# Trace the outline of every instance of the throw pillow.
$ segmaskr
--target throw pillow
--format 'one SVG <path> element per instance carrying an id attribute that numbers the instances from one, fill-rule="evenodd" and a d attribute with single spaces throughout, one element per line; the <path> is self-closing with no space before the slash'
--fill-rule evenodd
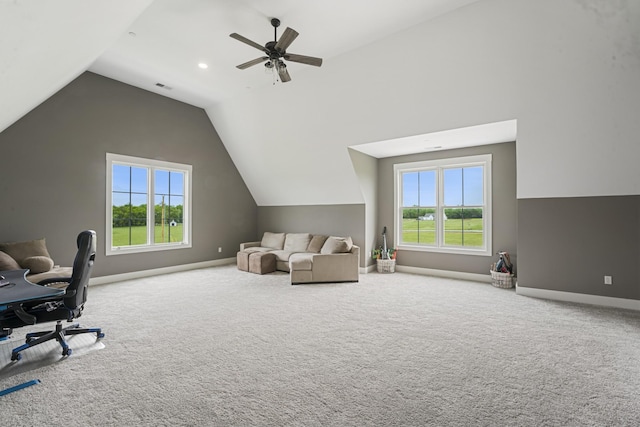
<path id="1" fill-rule="evenodd" d="M 25 258 L 22 262 L 22 267 L 30 269 L 30 274 L 34 274 L 43 273 L 48 271 L 52 269 L 54 265 L 54 261 L 50 257 L 42 256 L 33 256 Z"/>
<path id="2" fill-rule="evenodd" d="M 320 252 L 322 254 L 345 253 L 350 252 L 353 244 L 351 237 L 346 238 L 340 237 L 330 236 L 326 241 L 322 248 Z"/>
<path id="3" fill-rule="evenodd" d="M 307 251 L 307 252 L 316 253 L 320 253 L 320 252 L 328 237 L 329 236 L 323 235 L 314 235 L 311 240 L 308 246 Z"/>
<path id="4" fill-rule="evenodd" d="M 311 235 L 308 233 L 288 233 L 286 236 L 284 246 L 284 250 L 290 252 L 304 252 L 306 251 L 311 239 Z"/>
<path id="5" fill-rule="evenodd" d="M 272 248 L 275 249 L 282 250 L 284 246 L 285 237 L 285 233 L 279 233 L 265 232 L 262 239 L 261 244 L 262 247 Z"/>
<path id="6" fill-rule="evenodd" d="M 20 270 L 20 265 L 9 255 L 6 253 L 2 251 L 0 251 L 0 271 L 16 270 Z"/>
<path id="7" fill-rule="evenodd" d="M 40 256 L 51 257 L 46 247 L 46 242 L 44 238 L 40 239 L 21 242 L 0 243 L 0 250 L 11 256 L 21 267 L 25 268 L 22 263 L 25 258 L 35 256 Z"/>

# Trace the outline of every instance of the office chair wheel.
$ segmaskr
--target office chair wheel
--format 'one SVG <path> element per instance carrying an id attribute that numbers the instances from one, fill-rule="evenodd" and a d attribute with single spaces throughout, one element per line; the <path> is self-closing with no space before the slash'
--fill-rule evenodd
<path id="1" fill-rule="evenodd" d="M 64 356 L 70 356 L 72 353 L 72 349 L 67 347 L 63 349 L 62 354 Z"/>
<path id="2" fill-rule="evenodd" d="M 11 358 L 12 361 L 17 361 L 21 360 L 22 357 L 20 353 L 12 353 Z"/>
<path id="3" fill-rule="evenodd" d="M 97 334 L 97 338 L 100 339 L 104 338 L 105 336 L 105 334 L 101 332 Z"/>

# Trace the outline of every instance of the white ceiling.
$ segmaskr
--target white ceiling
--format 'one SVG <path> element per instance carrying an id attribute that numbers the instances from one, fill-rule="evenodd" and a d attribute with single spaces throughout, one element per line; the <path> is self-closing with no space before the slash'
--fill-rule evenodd
<path id="1" fill-rule="evenodd" d="M 121 36 L 152 0 L 61 0 L 57 1 L 43 0 L 1 0 L 0 5 L 0 132 L 61 89 L 86 70 L 94 60 Z"/>
<path id="2" fill-rule="evenodd" d="M 638 120 L 638 37 L 640 2 L 525 0 L 29 0 L 1 0 L 0 5 L 0 133 L 87 70 L 204 108 L 259 206 L 362 203 L 363 197 L 347 148 L 355 148 L 379 157 L 443 145 L 440 141 L 455 141 L 470 128 L 483 134 L 503 122 L 518 119 L 518 197 L 551 197 L 622 194 L 638 194 L 636 156 L 620 156 L 621 152 L 637 151 Z M 234 31 L 261 44 L 272 39 L 271 16 L 301 33 L 287 51 L 325 58 L 322 68 L 290 63 L 292 82 L 274 86 L 259 66 L 240 71 L 234 66 L 259 56 L 260 51 L 228 37 Z M 577 171 L 567 175 L 565 165 L 588 145 L 588 159 L 572 165 Z M 611 166 L 608 180 L 590 172 L 603 164 Z M 199 62 L 209 63 L 207 71 L 196 67 Z M 156 88 L 157 81 L 173 89 Z M 540 164 L 548 165 L 541 176 Z M 466 135 L 475 141 L 481 135 Z"/>
<path id="3" fill-rule="evenodd" d="M 425 152 L 459 148 L 515 141 L 517 132 L 517 119 L 503 121 L 424 134 L 351 146 L 351 148 L 376 158 L 383 158 Z"/>
<path id="4" fill-rule="evenodd" d="M 359 47 L 371 44 L 400 31 L 478 0 L 429 0 L 377 1 L 374 6 L 370 0 L 269 0 L 155 0 L 117 41 L 94 62 L 90 71 L 199 107 L 206 108 L 237 96 L 273 85 L 273 77 L 265 73 L 262 63 L 241 71 L 234 66 L 264 55 L 259 51 L 228 36 L 235 32 L 262 45 L 273 39 L 274 33 L 269 19 L 275 17 L 281 20 L 278 36 L 289 26 L 300 33 L 287 51 L 291 53 L 322 57 L 326 67 L 331 65 L 332 58 L 345 54 Z M 397 139 L 352 147 L 375 158 L 515 140 L 515 123 L 480 126 Z M 305 74 L 322 72 L 310 66 L 289 62 L 288 68 L 293 80 L 286 85 L 295 85 L 297 81 L 305 79 Z M 209 68 L 201 69 L 199 63 L 206 63 Z"/>
<path id="5" fill-rule="evenodd" d="M 357 132 L 353 122 L 340 124 L 352 111 L 375 116 L 380 110 L 370 110 L 369 96 L 381 96 L 391 104 L 410 96 L 403 84 L 398 98 L 390 86 L 379 87 L 391 58 L 405 65 L 430 59 L 426 52 L 437 46 L 444 52 L 455 39 L 439 38 L 423 27 L 454 11 L 472 22 L 477 19 L 465 12 L 481 0 L 303 0 L 70 0 L 16 0 L 0 3 L 0 102 L 0 132 L 87 70 L 131 85 L 205 109 L 258 205 L 358 203 L 363 199 L 349 159 L 347 146 L 378 158 L 461 146 L 464 136 L 466 146 L 515 140 L 515 121 L 479 126 L 468 125 L 497 121 L 493 116 L 479 121 L 447 120 L 441 128 L 458 130 L 401 138 L 435 128 L 433 124 L 397 119 L 381 132 L 366 126 Z M 287 65 L 293 81 L 275 86 L 261 64 L 242 71 L 235 66 L 263 55 L 259 50 L 228 37 L 235 32 L 262 45 L 273 39 L 272 17 L 282 20 L 278 35 L 288 26 L 300 34 L 286 51 L 325 59 L 321 68 L 291 62 Z M 287 111 L 282 114 L 299 119 L 288 122 L 285 134 L 275 104 Z M 326 164 L 333 164 L 331 178 L 317 179 Z M 284 159 L 295 166 L 274 173 L 274 166 Z M 283 193 L 276 184 L 284 180 L 297 183 Z M 201 69 L 197 64 L 206 63 L 209 68 Z"/>
<path id="6" fill-rule="evenodd" d="M 269 19 L 275 17 L 281 20 L 278 37 L 287 26 L 300 33 L 287 52 L 323 58 L 325 65 L 335 57 L 383 38 L 477 0 L 380 0 L 373 2 L 365 0 L 155 0 L 130 27 L 89 67 L 90 71 L 206 109 L 224 100 L 273 84 L 271 76 L 265 74 L 264 67 L 260 64 L 245 70 L 238 70 L 235 66 L 261 56 L 260 51 L 229 37 L 234 32 L 262 45 L 273 39 L 274 33 Z M 286 85 L 295 85 L 297 81 L 305 79 L 305 73 L 320 72 L 313 66 L 288 62 L 288 68 L 293 80 Z M 203 70 L 197 66 L 202 62 L 209 66 Z M 166 88 L 159 88 L 156 83 L 165 84 Z"/>

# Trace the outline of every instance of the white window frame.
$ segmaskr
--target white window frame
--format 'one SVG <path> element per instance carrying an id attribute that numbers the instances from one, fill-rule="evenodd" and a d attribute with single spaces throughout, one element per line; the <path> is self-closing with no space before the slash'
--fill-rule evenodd
<path id="1" fill-rule="evenodd" d="M 405 250 L 469 255 L 492 256 L 492 214 L 491 210 L 492 204 L 491 184 L 492 168 L 492 154 L 481 155 L 433 160 L 398 164 L 394 164 L 394 247 L 400 250 Z M 483 184 L 484 203 L 483 207 L 483 222 L 484 246 L 479 248 L 444 246 L 444 222 L 442 218 L 444 211 L 444 181 L 443 177 L 445 169 L 470 167 L 483 166 L 484 177 Z M 436 207 L 436 214 L 441 219 L 437 221 L 436 230 L 436 245 L 429 245 L 405 243 L 401 243 L 401 234 L 403 194 L 402 173 L 417 172 L 424 170 L 436 170 L 436 184 L 437 188 Z"/>
<path id="2" fill-rule="evenodd" d="M 106 256 L 190 248 L 192 247 L 192 218 L 191 214 L 192 188 L 191 182 L 192 176 L 192 166 L 190 165 L 137 157 L 108 153 L 106 153 L 106 227 L 105 250 Z M 147 227 L 147 244 L 114 247 L 112 240 L 113 211 L 112 206 L 113 165 L 122 165 L 143 168 L 147 169 L 147 224 L 155 224 L 154 212 L 153 208 L 155 204 L 154 197 L 155 191 L 154 187 L 155 171 L 157 169 L 184 173 L 183 229 L 183 242 L 154 243 L 154 226 Z"/>

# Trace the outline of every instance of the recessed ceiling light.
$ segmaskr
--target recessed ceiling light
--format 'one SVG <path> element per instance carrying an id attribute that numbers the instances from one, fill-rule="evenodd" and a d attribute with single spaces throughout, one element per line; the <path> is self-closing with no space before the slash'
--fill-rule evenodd
<path id="1" fill-rule="evenodd" d="M 208 67 L 209 66 L 205 63 L 200 63 L 198 64 L 199 68 L 203 69 L 207 69 Z"/>

